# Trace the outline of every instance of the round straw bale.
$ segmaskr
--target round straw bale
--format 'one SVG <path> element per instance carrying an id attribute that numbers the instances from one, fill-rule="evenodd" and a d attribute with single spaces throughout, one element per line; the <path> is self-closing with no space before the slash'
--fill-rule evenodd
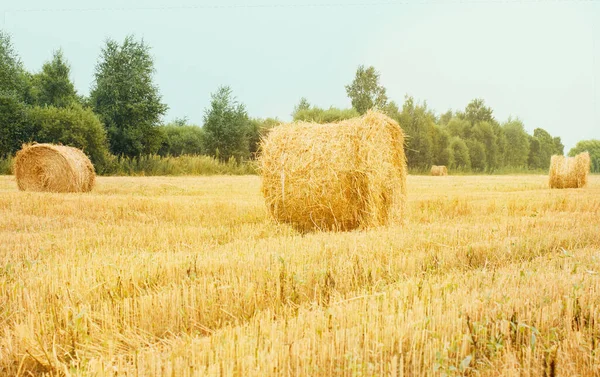
<path id="1" fill-rule="evenodd" d="M 29 144 L 24 146 L 16 155 L 13 169 L 19 189 L 26 191 L 69 192 L 88 192 L 93 188 L 95 181 L 95 173 L 94 168 L 88 157 L 79 149 L 67 146 L 47 144 Z"/>
<path id="2" fill-rule="evenodd" d="M 263 180 L 262 189 L 269 212 L 278 221 L 289 223 L 299 231 L 321 230 L 347 230 L 377 226 L 402 221 L 405 206 L 407 169 L 404 148 L 404 133 L 397 123 L 382 113 L 369 111 L 365 116 L 331 124 L 320 124 L 301 122 L 281 125 L 272 129 L 267 138 L 262 140 L 261 147 L 260 168 Z"/>
<path id="3" fill-rule="evenodd" d="M 579 188 L 584 187 L 587 183 L 588 174 L 590 170 L 590 158 L 588 152 L 583 152 L 574 157 L 567 157 L 560 155 L 555 155 L 551 157 L 551 161 L 549 173 L 549 184 L 550 188 Z"/>
<path id="4" fill-rule="evenodd" d="M 447 167 L 445 166 L 439 166 L 433 165 L 431 169 L 431 175 L 434 176 L 447 176 L 448 174 Z"/>

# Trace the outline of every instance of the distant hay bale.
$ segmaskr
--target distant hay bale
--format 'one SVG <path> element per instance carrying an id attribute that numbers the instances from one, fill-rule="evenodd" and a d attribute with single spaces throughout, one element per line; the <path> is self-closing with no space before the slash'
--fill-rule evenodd
<path id="1" fill-rule="evenodd" d="M 551 157 L 551 161 L 549 175 L 549 184 L 550 188 L 579 188 L 584 187 L 587 183 L 588 174 L 590 170 L 590 157 L 588 152 L 583 152 L 574 157 L 567 157 L 560 155 L 555 155 Z"/>
<path id="2" fill-rule="evenodd" d="M 384 225 L 402 221 L 405 206 L 407 169 L 404 148 L 404 134 L 398 123 L 380 112 L 369 111 L 366 115 L 332 124 L 321 124 L 302 122 L 281 125 L 272 129 L 267 138 L 263 139 L 261 146 L 260 168 L 263 180 L 262 189 L 268 209 L 276 220 L 290 224 L 300 231 L 321 230 L 347 230 Z"/>
<path id="3" fill-rule="evenodd" d="M 88 192 L 93 188 L 95 181 L 95 173 L 94 168 L 87 156 L 79 149 L 67 146 L 47 144 L 29 144 L 24 146 L 16 155 L 13 169 L 19 189 L 25 191 L 68 192 Z"/>
<path id="4" fill-rule="evenodd" d="M 431 169 L 431 175 L 434 176 L 447 176 L 448 174 L 447 167 L 445 166 L 439 166 L 433 165 Z"/>

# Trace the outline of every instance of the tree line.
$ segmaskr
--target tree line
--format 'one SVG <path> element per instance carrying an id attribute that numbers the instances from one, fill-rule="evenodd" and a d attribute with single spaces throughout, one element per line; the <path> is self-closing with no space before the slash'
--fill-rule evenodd
<path id="1" fill-rule="evenodd" d="M 400 124 L 406 135 L 406 153 L 409 167 L 414 171 L 428 171 L 432 165 L 444 165 L 455 171 L 492 173 L 500 171 L 547 170 L 550 164 L 551 156 L 555 154 L 564 155 L 564 146 L 560 137 L 554 136 L 542 128 L 535 128 L 532 134 L 528 134 L 522 121 L 518 118 L 509 117 L 506 121 L 500 122 L 494 117 L 492 109 L 486 105 L 483 99 L 476 98 L 466 105 L 464 110 L 451 110 L 439 115 L 429 108 L 426 102 L 419 103 L 411 96 L 406 97 L 401 109 L 394 101 L 389 100 L 385 87 L 380 84 L 380 74 L 372 67 L 359 66 L 352 82 L 344 88 L 352 104 L 352 109 L 322 108 L 312 106 L 306 98 L 301 98 L 293 113 L 294 120 L 328 123 L 358 116 L 373 108 L 381 110 Z M 570 157 L 587 150 L 591 154 L 592 172 L 600 172 L 600 140 L 583 140 L 568 152 Z"/>
<path id="2" fill-rule="evenodd" d="M 272 126 L 277 121 L 250 118 L 243 104 L 237 101 L 229 87 L 220 87 L 213 93 L 210 107 L 205 111 L 203 127 L 190 125 L 185 118 L 162 125 L 161 119 L 168 109 L 153 81 L 154 65 L 149 45 L 128 35 L 121 44 L 108 38 L 100 54 L 89 96 L 78 95 L 70 78 L 70 67 L 61 50 L 56 51 L 39 72 L 33 73 L 26 71 L 7 33 L 0 31 L 0 158 L 9 157 L 21 148 L 23 143 L 34 142 L 60 143 L 81 148 L 90 158 L 100 173 L 111 173 L 117 158 L 137 158 L 149 156 L 209 155 L 223 162 L 248 160 L 257 152 L 261 131 L 268 125 Z"/>
<path id="3" fill-rule="evenodd" d="M 205 112 L 202 126 L 191 125 L 185 117 L 163 125 L 161 120 L 168 109 L 153 79 L 155 71 L 149 45 L 128 35 L 121 43 L 108 38 L 101 50 L 89 96 L 78 95 L 70 78 L 70 66 L 60 49 L 35 73 L 26 71 L 7 33 L 0 31 L 0 158 L 11 156 L 25 143 L 32 141 L 58 143 L 79 147 L 89 156 L 99 173 L 111 173 L 118 158 L 134 159 L 149 156 L 207 155 L 221 161 L 239 162 L 253 159 L 259 152 L 260 138 L 281 121 L 275 118 L 259 119 L 250 117 L 243 103 L 238 101 L 229 86 L 217 87 Z M 409 168 L 426 171 L 432 164 L 445 165 L 454 170 L 492 173 L 504 169 L 548 169 L 551 154 L 564 154 L 564 147 L 560 139 L 537 127 L 531 136 L 517 117 L 501 123 L 495 119 L 492 109 L 481 99 L 474 99 L 463 110 L 449 111 L 439 115 L 410 96 L 406 97 L 401 108 L 387 97 L 387 93 L 375 68 L 359 66 L 353 80 L 345 88 L 352 105 L 350 109 L 322 108 L 312 105 L 304 98 L 293 108 L 293 120 L 329 123 L 358 116 L 375 107 L 399 122 L 407 135 L 406 148 Z M 574 149 L 591 150 L 594 171 L 600 171 L 600 141 L 583 141 Z"/>

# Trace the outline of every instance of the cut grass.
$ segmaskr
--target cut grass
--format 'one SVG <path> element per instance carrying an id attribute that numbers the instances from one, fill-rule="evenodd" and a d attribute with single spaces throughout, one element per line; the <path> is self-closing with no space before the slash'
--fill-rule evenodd
<path id="1" fill-rule="evenodd" d="M 358 232 L 298 234 L 292 228 L 271 222 L 263 205 L 258 176 L 197 178 L 99 178 L 97 186 L 90 194 L 18 193 L 13 177 L 0 177 L 0 351 L 0 375 L 50 374 L 93 375 L 131 374 L 144 376 L 173 375 L 364 375 L 455 375 L 477 373 L 484 375 L 550 375 L 592 375 L 598 368 L 600 241 L 597 222 L 600 215 L 600 176 L 591 176 L 587 189 L 549 190 L 545 176 L 491 177 L 408 177 L 409 200 L 407 225 Z"/>

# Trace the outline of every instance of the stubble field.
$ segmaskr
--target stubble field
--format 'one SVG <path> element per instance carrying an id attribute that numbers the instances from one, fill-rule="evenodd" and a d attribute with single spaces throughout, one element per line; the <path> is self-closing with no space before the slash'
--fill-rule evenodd
<path id="1" fill-rule="evenodd" d="M 548 190 L 546 176 L 408 176 L 408 215 L 404 226 L 340 233 L 300 233 L 269 220 L 260 191 L 260 177 L 99 178 L 95 190 L 85 195 L 18 192 L 13 177 L 0 176 L 0 375 L 141 376 L 412 376 L 423 375 L 548 376 L 600 375 L 600 176 L 591 176 L 586 189 Z"/>

